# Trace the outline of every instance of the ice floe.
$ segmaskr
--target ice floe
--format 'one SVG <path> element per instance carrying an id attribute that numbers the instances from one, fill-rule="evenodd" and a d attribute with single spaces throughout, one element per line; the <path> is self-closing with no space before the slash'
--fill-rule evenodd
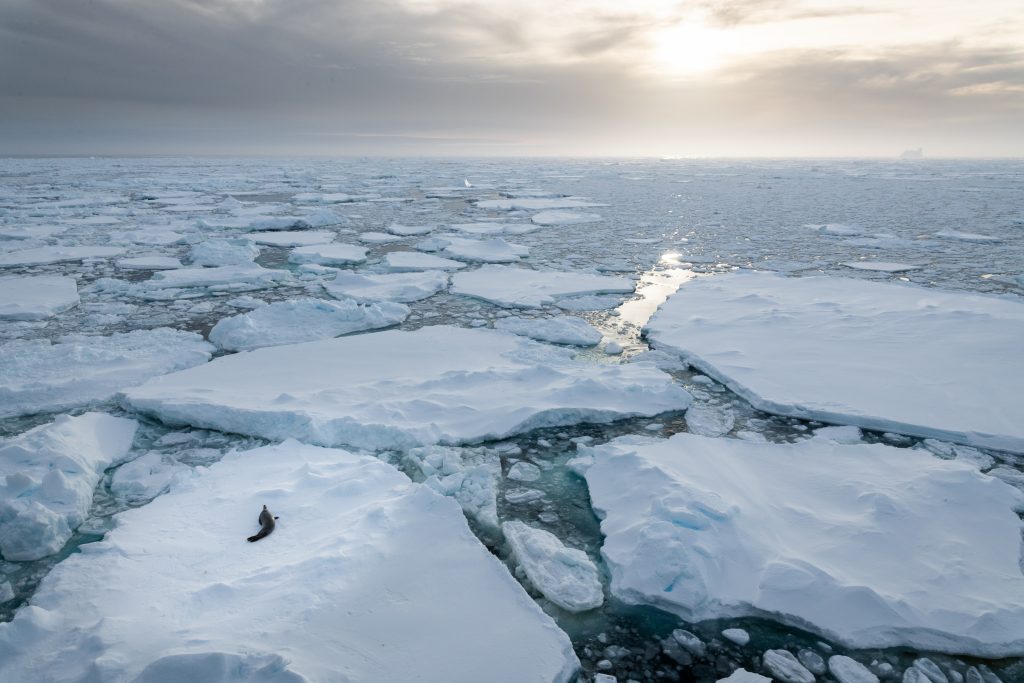
<path id="1" fill-rule="evenodd" d="M 531 220 L 534 224 L 543 226 L 580 224 L 598 222 L 604 219 L 598 214 L 566 211 L 546 211 L 534 215 Z"/>
<path id="2" fill-rule="evenodd" d="M 0 556 L 9 561 L 36 560 L 59 551 L 88 514 L 93 498 L 93 492 L 105 469 L 125 456 L 130 448 L 138 425 L 135 420 L 120 418 L 101 413 L 87 413 L 78 417 L 60 416 L 55 421 L 38 427 L 6 441 L 0 447 L 0 521 Z"/>
<path id="3" fill-rule="evenodd" d="M 56 344 L 44 339 L 10 341 L 0 346 L 0 417 L 6 417 L 67 409 L 108 399 L 122 389 L 142 382 L 154 376 L 194 366 L 208 361 L 214 348 L 198 334 L 163 328 L 100 336 L 72 335 L 58 339 Z"/>
<path id="4" fill-rule="evenodd" d="M 260 253 L 260 249 L 250 240 L 239 238 L 218 238 L 206 240 L 192 246 L 189 255 L 189 261 L 194 266 L 210 266 L 208 267 L 247 265 L 251 264 Z"/>
<path id="5" fill-rule="evenodd" d="M 333 296 L 340 298 L 352 298 L 358 301 L 386 301 L 409 302 L 417 301 L 430 297 L 448 286 L 449 276 L 445 271 L 432 271 L 391 273 L 376 275 L 365 275 L 349 271 L 340 271 L 334 279 L 324 283 L 324 288 Z"/>
<path id="6" fill-rule="evenodd" d="M 44 320 L 78 305 L 80 301 L 76 280 L 70 277 L 58 276 L 9 276 L 0 278 L 0 320 L 19 320 L 23 321 Z"/>
<path id="7" fill-rule="evenodd" d="M 486 265 L 476 270 L 454 274 L 451 293 L 480 298 L 502 306 L 517 307 L 540 307 L 554 303 L 555 299 L 579 295 L 602 293 L 633 293 L 636 282 L 625 278 L 577 272 L 553 271 L 542 271 L 510 266 Z"/>
<path id="8" fill-rule="evenodd" d="M 181 262 L 177 258 L 164 256 L 140 256 L 120 259 L 117 262 L 117 267 L 126 270 L 167 270 L 180 269 L 183 267 Z"/>
<path id="9" fill-rule="evenodd" d="M 85 246 L 45 246 L 4 253 L 0 253 L 0 266 L 27 266 L 79 261 L 90 259 L 105 259 L 124 254 L 126 249 L 119 247 Z"/>
<path id="10" fill-rule="evenodd" d="M 230 265 L 215 267 L 203 267 L 158 271 L 148 280 L 143 283 L 139 283 L 142 289 L 184 288 L 195 287 L 222 287 L 236 285 L 271 286 L 291 278 L 291 274 L 284 270 L 264 268 L 255 264 L 246 265 Z"/>
<path id="11" fill-rule="evenodd" d="M 585 475 L 605 539 L 602 553 L 612 573 L 611 591 L 626 602 L 651 604 L 690 619 L 769 614 L 858 648 L 910 646 L 914 648 L 993 657 L 1024 654 L 1024 582 L 1018 558 L 1022 525 L 1015 510 L 1024 509 L 1024 494 L 962 462 L 937 459 L 926 452 L 880 445 L 843 445 L 821 438 L 790 444 L 752 443 L 734 439 L 712 439 L 681 433 L 666 440 L 624 436 L 605 445 L 581 449 L 582 456 L 571 464 Z"/>
<path id="12" fill-rule="evenodd" d="M 387 331 L 294 345 L 271 347 L 220 358 L 204 366 L 167 376 L 125 391 L 127 404 L 170 423 L 195 425 L 274 439 L 292 437 L 322 445 L 348 445 L 364 448 L 406 448 L 437 443 L 451 445 L 500 438 L 539 427 L 612 420 L 687 408 L 692 398 L 667 375 L 648 364 L 609 365 L 574 360 L 571 351 L 491 330 L 434 326 L 412 331 Z"/>
<path id="13" fill-rule="evenodd" d="M 647 324 L 647 336 L 657 349 L 678 351 L 686 361 L 733 389 L 759 409 L 785 415 L 1015 451 L 1024 452 L 1024 403 L 1015 399 L 1016 388 L 1006 377 L 1024 375 L 1024 358 L 1019 344 L 1024 335 L 1024 305 L 1011 300 L 913 286 L 827 277 L 787 278 L 767 273 L 745 272 L 697 279 L 682 285 Z"/>
<path id="14" fill-rule="evenodd" d="M 146 683 L 159 681 L 256 682 L 439 680 L 566 683 L 574 679 L 578 663 L 569 640 L 525 593 L 500 562 L 473 537 L 458 506 L 374 458 L 290 442 L 229 455 L 145 506 L 121 513 L 105 539 L 56 566 L 28 606 L 0 628 L 0 677 L 5 680 L 67 682 L 89 678 Z M 263 504 L 279 517 L 275 533 L 255 544 L 245 543 Z"/>
<path id="15" fill-rule="evenodd" d="M 551 343 L 587 347 L 596 345 L 601 341 L 602 333 L 592 326 L 585 319 L 571 316 L 560 316 L 553 318 L 532 319 L 516 317 L 510 317 L 497 320 L 494 325 L 495 329 Z"/>
<path id="16" fill-rule="evenodd" d="M 357 264 L 366 261 L 367 250 L 363 247 L 347 244 L 334 243 L 328 244 L 303 246 L 293 249 L 288 259 L 294 263 L 308 263 L 326 265 L 338 265 Z"/>
<path id="17" fill-rule="evenodd" d="M 131 504 L 136 504 L 148 501 L 165 491 L 192 472 L 191 468 L 182 464 L 165 460 L 159 452 L 149 452 L 117 468 L 110 479 L 110 491 L 114 496 Z"/>
<path id="18" fill-rule="evenodd" d="M 481 200 L 476 203 L 477 208 L 511 211 L 516 210 L 528 210 L 569 209 L 595 207 L 602 206 L 585 199 L 571 197 L 537 198 L 525 197 L 523 198 L 512 198 L 489 200 Z"/>
<path id="19" fill-rule="evenodd" d="M 397 224 L 391 224 L 385 229 L 389 232 L 396 235 L 405 237 L 410 236 L 416 236 L 425 235 L 433 231 L 437 227 L 433 225 L 421 225 L 413 226 Z"/>
<path id="20" fill-rule="evenodd" d="M 456 224 L 449 224 L 449 228 L 457 231 L 475 235 L 494 235 L 509 234 L 511 235 L 531 233 L 539 229 L 538 225 L 525 223 L 506 223 L 484 222 L 476 222 L 478 223 Z"/>
<path id="21" fill-rule="evenodd" d="M 921 269 L 921 266 L 895 262 L 873 261 L 855 261 L 853 262 L 845 262 L 841 264 L 852 269 L 894 273 Z"/>
<path id="22" fill-rule="evenodd" d="M 567 547 L 553 534 L 518 521 L 513 521 L 502 524 L 502 531 L 511 550 L 513 559 L 522 569 L 530 583 L 546 598 L 563 609 L 573 612 L 580 612 L 596 608 L 603 604 L 604 596 L 596 565 L 583 551 Z"/>
<path id="23" fill-rule="evenodd" d="M 329 243 L 333 242 L 337 235 L 335 232 L 323 230 L 312 230 L 308 231 L 265 231 L 249 233 L 245 236 L 258 244 L 281 247 L 295 247 Z"/>
<path id="24" fill-rule="evenodd" d="M 977 233 L 970 233 L 953 230 L 946 230 L 935 233 L 935 236 L 941 239 L 959 241 L 979 243 L 1000 243 L 1002 240 L 996 237 Z"/>
<path id="25" fill-rule="evenodd" d="M 385 254 L 384 263 L 390 272 L 406 272 L 430 270 L 457 270 L 467 267 L 464 262 L 458 261 L 420 252 L 396 251 Z"/>
<path id="26" fill-rule="evenodd" d="M 428 250 L 437 251 L 456 259 L 473 262 L 496 263 L 509 263 L 517 261 L 529 255 L 529 248 L 508 242 L 501 238 L 483 239 L 476 239 L 447 235 L 431 238 L 430 245 L 435 248 Z"/>
<path id="27" fill-rule="evenodd" d="M 725 678 L 718 679 L 717 683 L 772 683 L 772 679 L 768 677 L 739 668 L 729 676 Z"/>
<path id="28" fill-rule="evenodd" d="M 351 299 L 328 301 L 310 298 L 302 298 L 272 303 L 249 312 L 220 320 L 210 331 L 209 340 L 221 348 L 236 351 L 285 344 L 299 343 L 398 324 L 408 316 L 409 308 L 399 303 L 387 302 L 361 304 Z"/>

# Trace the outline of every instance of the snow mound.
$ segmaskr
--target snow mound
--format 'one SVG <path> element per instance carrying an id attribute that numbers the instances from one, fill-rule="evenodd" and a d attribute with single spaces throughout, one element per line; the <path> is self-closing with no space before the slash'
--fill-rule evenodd
<path id="1" fill-rule="evenodd" d="M 130 448 L 138 425 L 136 421 L 98 413 L 87 413 L 78 417 L 60 416 L 54 422 L 38 427 L 6 441 L 0 447 L 0 516 L 0 556 L 9 561 L 36 560 L 59 551 L 88 514 L 96 486 L 108 466 L 124 457 Z"/>
<path id="2" fill-rule="evenodd" d="M 384 263 L 391 272 L 405 272 L 431 270 L 458 270 L 466 267 L 465 263 L 458 261 L 419 252 L 398 251 L 389 253 L 385 255 Z"/>
<path id="3" fill-rule="evenodd" d="M 76 280 L 70 277 L 54 276 L 10 276 L 0 278 L 0 320 L 42 320 L 79 305 L 80 300 Z"/>
<path id="4" fill-rule="evenodd" d="M 1024 494 L 964 463 L 937 459 L 926 452 L 879 445 L 843 445 L 821 438 L 793 444 L 752 443 L 734 439 L 710 439 L 680 432 L 667 440 L 624 436 L 600 447 L 584 448 L 573 466 L 584 474 L 606 539 L 602 551 L 612 574 L 611 591 L 626 602 L 652 604 L 689 620 L 771 614 L 788 623 L 813 630 L 855 648 L 900 647 L 991 657 L 1020 656 L 1024 651 L 1024 582 L 1019 561 L 1022 524 L 1014 510 L 1024 506 Z"/>
<path id="5" fill-rule="evenodd" d="M 857 261 L 853 262 L 845 262 L 841 264 L 852 269 L 892 273 L 895 272 L 901 272 L 915 270 L 919 270 L 921 266 L 914 265 L 896 262 L 870 261 Z"/>
<path id="6" fill-rule="evenodd" d="M 442 237 L 434 238 L 441 252 L 456 259 L 472 262 L 499 263 L 508 263 L 517 261 L 521 258 L 529 255 L 529 248 L 520 245 L 507 242 L 502 238 L 484 239 L 463 238 L 451 235 L 445 235 Z"/>
<path id="7" fill-rule="evenodd" d="M 67 682 L 94 678 L 115 681 L 382 681 L 540 681 L 558 683 L 574 680 L 578 664 L 569 640 L 514 581 L 503 565 L 473 537 L 458 506 L 374 458 L 290 442 L 230 455 L 145 506 L 121 513 L 107 538 L 56 566 L 28 606 L 0 628 L 0 678 L 5 680 Z M 280 518 L 273 534 L 253 545 L 245 542 L 264 503 Z"/>
<path id="8" fill-rule="evenodd" d="M 677 351 L 690 364 L 733 389 L 760 410 L 784 415 L 1007 450 L 1024 452 L 1024 404 L 1007 378 L 1024 376 L 1024 356 L 1019 349 L 1024 333 L 1024 305 L 1010 300 L 904 285 L 825 277 L 787 278 L 768 273 L 746 272 L 687 281 L 658 311 L 647 325 L 647 336 L 655 348 Z"/>
<path id="9" fill-rule="evenodd" d="M 248 233 L 247 238 L 259 244 L 281 247 L 295 247 L 330 243 L 334 241 L 336 233 L 332 231 L 321 230 L 317 231 L 265 231 Z"/>
<path id="10" fill-rule="evenodd" d="M 597 222 L 603 220 L 600 215 L 591 213 L 583 213 L 567 211 L 546 211 L 534 215 L 531 220 L 534 224 L 543 226 L 579 224 Z"/>
<path id="11" fill-rule="evenodd" d="M 85 246 L 47 246 L 4 253 L 0 253 L 0 266 L 27 266 L 79 261 L 87 259 L 103 259 L 121 255 L 125 252 L 125 248 L 113 247 Z"/>
<path id="12" fill-rule="evenodd" d="M 109 399 L 122 389 L 142 382 L 154 376 L 194 366 L 208 361 L 214 348 L 198 334 L 162 328 L 101 336 L 71 335 L 53 343 L 46 340 L 17 340 L 0 345 L 0 418 L 69 409 Z"/>
<path id="13" fill-rule="evenodd" d="M 364 275 L 349 271 L 340 271 L 333 280 L 324 283 L 324 287 L 330 295 L 339 298 L 350 298 L 360 301 L 386 301 L 409 302 L 417 301 L 430 297 L 448 286 L 449 277 L 447 273 L 435 270 L 431 271 Z"/>
<path id="14" fill-rule="evenodd" d="M 559 344 L 587 347 L 598 345 L 602 338 L 602 333 L 593 327 L 584 319 L 571 316 L 561 316 L 556 318 L 542 319 L 532 319 L 513 317 L 496 320 L 494 327 L 498 330 L 528 337 L 540 341 Z"/>
<path id="15" fill-rule="evenodd" d="M 237 238 L 221 239 L 217 238 L 204 241 L 194 245 L 191 249 L 189 255 L 189 261 L 194 266 L 214 267 L 219 266 L 242 266 L 251 265 L 255 258 L 259 256 L 260 250 L 253 242 L 247 239 Z"/>
<path id="16" fill-rule="evenodd" d="M 250 350 L 261 347 L 304 342 L 389 326 L 402 322 L 409 315 L 409 308 L 401 304 L 389 302 L 359 304 L 350 298 L 336 302 L 309 298 L 302 298 L 272 303 L 249 312 L 220 320 L 209 333 L 209 339 L 220 348 L 233 351 Z"/>
<path id="17" fill-rule="evenodd" d="M 341 265 L 363 263 L 366 259 L 367 250 L 363 247 L 339 243 L 303 246 L 293 250 L 288 259 L 294 263 L 311 263 L 325 265 Z"/>
<path id="18" fill-rule="evenodd" d="M 605 601 L 596 566 L 583 551 L 566 547 L 556 536 L 544 530 L 535 528 L 518 521 L 502 523 L 502 531 L 511 549 L 514 560 L 523 570 L 532 585 L 549 600 L 563 609 L 574 612 L 581 612 L 601 606 Z"/>
<path id="19" fill-rule="evenodd" d="M 540 271 L 510 266 L 485 265 L 476 270 L 455 274 L 453 278 L 452 293 L 480 298 L 502 306 L 517 307 L 540 307 L 554 303 L 557 298 L 588 294 L 609 293 L 632 293 L 635 288 L 635 281 L 625 278 L 576 272 L 552 271 Z"/>
<path id="20" fill-rule="evenodd" d="M 394 330 L 293 345 L 271 347 L 219 358 L 204 366 L 160 378 L 125 392 L 127 404 L 169 423 L 194 425 L 275 439 L 292 437 L 322 445 L 349 445 L 366 449 L 407 448 L 424 445 L 469 443 L 501 438 L 539 427 L 596 422 L 684 409 L 692 397 L 651 364 L 612 365 L 574 361 L 572 351 L 489 330 L 434 326 L 410 332 Z"/>

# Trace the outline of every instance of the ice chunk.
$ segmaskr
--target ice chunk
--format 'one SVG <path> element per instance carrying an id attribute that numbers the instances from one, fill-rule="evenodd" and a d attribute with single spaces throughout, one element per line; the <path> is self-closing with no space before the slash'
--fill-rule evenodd
<path id="1" fill-rule="evenodd" d="M 0 266 L 27 266 L 79 261 L 87 259 L 102 259 L 121 255 L 125 252 L 125 248 L 115 247 L 85 246 L 47 246 L 4 253 L 0 253 Z"/>
<path id="2" fill-rule="evenodd" d="M 233 238 L 229 239 L 210 239 L 194 245 L 191 249 L 189 259 L 193 266 L 241 266 L 250 265 L 260 253 L 259 248 L 248 239 Z"/>
<path id="3" fill-rule="evenodd" d="M 567 225 L 598 222 L 604 219 L 598 214 L 566 211 L 544 211 L 533 216 L 531 220 L 535 224 L 543 226 L 562 225 Z"/>
<path id="4" fill-rule="evenodd" d="M 202 287 L 212 287 L 244 284 L 258 286 L 269 286 L 289 279 L 291 275 L 286 270 L 269 269 L 253 264 L 247 265 L 234 265 L 206 268 L 202 267 L 160 271 L 154 274 L 152 278 L 141 284 L 147 289 Z"/>
<path id="5" fill-rule="evenodd" d="M 800 663 L 796 656 L 784 649 L 767 650 L 762 657 L 763 665 L 772 675 L 776 679 L 782 683 L 815 683 L 815 676 Z"/>
<path id="6" fill-rule="evenodd" d="M 324 230 L 312 230 L 310 231 L 265 231 L 248 233 L 247 238 L 259 244 L 281 247 L 295 247 L 331 243 L 337 236 L 335 232 Z"/>
<path id="7" fill-rule="evenodd" d="M 721 635 L 728 640 L 740 646 L 745 646 L 750 640 L 749 634 L 746 630 L 738 628 L 730 628 L 722 631 Z"/>
<path id="8" fill-rule="evenodd" d="M 70 277 L 54 276 L 12 276 L 0 278 L 0 320 L 42 320 L 74 307 L 80 303 L 76 280 Z"/>
<path id="9" fill-rule="evenodd" d="M 497 513 L 497 480 L 500 473 L 500 463 L 496 455 L 484 448 L 461 448 L 438 446 L 430 446 L 412 449 L 407 454 L 410 460 L 415 463 L 426 478 L 423 483 L 443 495 L 454 497 L 466 513 L 489 532 L 496 533 L 500 531 Z"/>
<path id="10" fill-rule="evenodd" d="M 403 237 L 388 233 L 376 231 L 361 232 L 358 237 L 361 241 L 373 244 L 382 244 L 400 241 Z"/>
<path id="11" fill-rule="evenodd" d="M 604 602 L 603 591 L 596 566 L 583 551 L 566 547 L 557 537 L 546 531 L 515 521 L 502 523 L 502 531 L 512 551 L 513 558 L 523 570 L 532 585 L 550 601 L 568 611 L 579 612 L 599 607 Z"/>
<path id="12" fill-rule="evenodd" d="M 0 679 L 7 681 L 81 681 L 98 674 L 110 681 L 239 681 L 342 681 L 359 682 L 427 680 L 569 683 L 579 665 L 568 639 L 524 592 L 504 567 L 471 533 L 458 506 L 374 458 L 290 442 L 230 455 L 147 505 L 122 513 L 104 540 L 56 565 L 32 600 L 10 623 L 0 624 Z M 273 534 L 255 545 L 243 540 L 257 528 L 256 517 L 264 503 L 280 518 Z M 60 653 L 59 657 L 39 657 L 40 652 Z M 500 622 L 501 630 L 481 627 Z"/>
<path id="13" fill-rule="evenodd" d="M 518 261 L 521 257 L 525 257 L 530 253 L 527 247 L 507 242 L 502 238 L 484 239 L 477 239 L 465 238 L 452 235 L 445 235 L 437 238 L 438 247 L 443 253 L 456 259 L 473 262 L 498 263 L 508 263 Z"/>
<path id="14" fill-rule="evenodd" d="M 893 273 L 920 269 L 921 266 L 895 262 L 873 261 L 856 261 L 854 262 L 845 262 L 841 264 L 853 269 Z"/>
<path id="15" fill-rule="evenodd" d="M 113 495 L 130 503 L 136 503 L 148 501 L 167 490 L 190 470 L 187 466 L 171 462 L 165 462 L 159 452 L 149 452 L 119 467 L 113 474 L 110 484 L 110 490 Z"/>
<path id="16" fill-rule="evenodd" d="M 946 230 L 935 233 L 935 236 L 941 239 L 979 243 L 998 243 L 1002 241 L 1000 238 L 982 234 L 974 233 L 970 233 L 953 230 Z"/>
<path id="17" fill-rule="evenodd" d="M 831 224 L 812 225 L 806 226 L 811 228 L 820 234 L 832 236 L 845 236 L 849 237 L 856 236 L 863 234 L 863 230 L 859 228 L 837 223 L 829 223 Z"/>
<path id="18" fill-rule="evenodd" d="M 394 273 L 375 275 L 364 275 L 349 271 L 340 271 L 333 280 L 324 283 L 324 287 L 330 295 L 339 298 L 350 298 L 360 301 L 386 301 L 409 302 L 417 301 L 430 297 L 448 286 L 449 275 L 445 272 L 433 270 L 418 272 Z"/>
<path id="19" fill-rule="evenodd" d="M 140 256 L 117 260 L 117 266 L 122 269 L 131 270 L 163 270 L 178 269 L 182 268 L 182 264 L 177 258 L 161 256 Z"/>
<path id="20" fill-rule="evenodd" d="M 648 337 L 658 349 L 678 351 L 687 362 L 732 388 L 759 409 L 783 415 L 958 442 L 1024 453 L 1024 402 L 1015 400 L 1015 389 L 1006 376 L 1024 376 L 1024 354 L 1020 353 L 1020 339 L 1024 338 L 1024 305 L 1016 301 L 912 286 L 825 277 L 787 278 L 768 273 L 751 272 L 701 278 L 686 283 L 661 307 L 647 326 Z"/>
<path id="21" fill-rule="evenodd" d="M 832 426 L 820 428 L 813 431 L 816 438 L 822 438 L 830 440 L 840 444 L 857 444 L 862 442 L 863 434 L 859 428 L 851 426 Z"/>
<path id="22" fill-rule="evenodd" d="M 532 482 L 540 479 L 540 469 L 531 463 L 523 461 L 518 461 L 509 470 L 508 475 L 508 479 L 524 482 Z"/>
<path id="23" fill-rule="evenodd" d="M 428 234 L 434 230 L 436 226 L 430 225 L 410 226 L 398 224 L 392 224 L 385 229 L 393 234 L 405 237 L 406 236 L 415 236 Z"/>
<path id="24" fill-rule="evenodd" d="M 769 614 L 858 648 L 900 646 L 989 657 L 1018 656 L 1024 652 L 1024 603 L 1005 600 L 1005 595 L 1024 595 L 1018 553 L 1022 522 L 1013 511 L 1024 502 L 1024 494 L 962 462 L 936 459 L 926 452 L 879 445 L 844 445 L 820 438 L 792 444 L 753 443 L 730 439 L 711 439 L 680 432 L 667 440 L 626 436 L 604 445 L 580 450 L 591 458 L 571 461 L 585 475 L 605 539 L 602 553 L 612 573 L 611 591 L 626 602 L 651 604 L 691 620 Z"/>
<path id="25" fill-rule="evenodd" d="M 334 243 L 323 245 L 312 245 L 295 248 L 290 254 L 289 261 L 296 263 L 312 263 L 324 265 L 341 265 L 363 263 L 366 259 L 367 250 L 363 247 L 339 243 Z"/>
<path id="26" fill-rule="evenodd" d="M 77 417 L 64 416 L 6 441 L 0 447 L 0 514 L 0 556 L 9 561 L 37 560 L 60 550 L 87 515 L 92 502 L 94 489 L 108 466 L 124 457 L 130 448 L 138 425 L 135 420 L 114 417 L 101 413 L 87 413 Z"/>
<path id="27" fill-rule="evenodd" d="M 508 223 L 478 222 L 477 223 L 459 224 L 450 224 L 448 228 L 469 234 L 480 235 L 523 234 L 533 232 L 539 229 L 538 225 L 522 223 Z"/>
<path id="28" fill-rule="evenodd" d="M 303 298 L 272 303 L 247 313 L 220 320 L 210 331 L 209 339 L 220 348 L 234 351 L 310 341 L 394 325 L 403 321 L 409 315 L 409 307 L 391 302 L 360 304 L 350 298 L 336 302 L 309 298 Z"/>
<path id="29" fill-rule="evenodd" d="M 801 649 L 797 654 L 799 661 L 812 673 L 816 675 L 823 675 L 827 672 L 827 668 L 825 662 L 822 657 L 812 650 L 808 649 Z"/>
<path id="30" fill-rule="evenodd" d="M 434 326 L 410 332 L 394 330 L 293 345 L 272 347 L 219 358 L 200 368 L 171 375 L 126 392 L 127 404 L 171 423 L 196 425 L 276 439 L 292 437 L 324 445 L 346 444 L 366 448 L 403 448 L 440 443 L 451 445 L 500 438 L 539 427 L 612 420 L 686 408 L 692 398 L 667 375 L 648 364 L 611 365 L 576 361 L 570 351 L 490 330 Z"/>
<path id="31" fill-rule="evenodd" d="M 856 661 L 846 656 L 840 655 L 836 655 L 829 658 L 829 670 L 839 683 L 880 683 L 878 677 L 863 665 Z"/>
<path id="32" fill-rule="evenodd" d="M 926 657 L 922 657 L 915 660 L 912 668 L 916 669 L 922 673 L 926 682 L 935 683 L 949 683 L 949 679 L 934 661 Z"/>
<path id="33" fill-rule="evenodd" d="M 55 343 L 44 340 L 19 340 L 0 345 L 0 418 L 63 410 L 111 398 L 119 390 L 142 382 L 154 376 L 204 363 L 209 360 L 214 347 L 197 334 L 164 328 L 101 336 L 77 335 L 66 337 Z"/>
<path id="34" fill-rule="evenodd" d="M 576 272 L 550 271 L 540 271 L 512 266 L 485 265 L 476 270 L 454 274 L 451 293 L 480 298 L 503 306 L 536 307 L 552 304 L 556 298 L 587 294 L 616 292 L 631 293 L 635 287 L 634 281 L 624 278 Z"/>
<path id="35" fill-rule="evenodd" d="M 716 406 L 700 404 L 693 405 L 687 410 L 685 417 L 687 428 L 690 433 L 710 437 L 719 437 L 729 433 L 733 429 L 735 422 L 734 414 L 728 406 Z"/>
<path id="36" fill-rule="evenodd" d="M 465 263 L 428 254 L 418 252 L 398 251 L 386 253 L 384 261 L 388 269 L 393 272 L 402 272 L 432 270 L 457 270 L 467 267 Z"/>
<path id="37" fill-rule="evenodd" d="M 14 590 L 9 581 L 5 580 L 0 580 L 0 605 L 15 598 Z"/>
<path id="38" fill-rule="evenodd" d="M 727 678 L 718 679 L 717 683 L 772 683 L 772 679 L 755 673 L 749 672 L 742 668 L 736 670 Z"/>
<path id="39" fill-rule="evenodd" d="M 561 316 L 556 318 L 540 319 L 531 319 L 515 317 L 503 318 L 495 322 L 495 329 L 551 343 L 585 347 L 594 346 L 600 342 L 602 334 L 585 320 L 581 318 L 569 316 Z"/>
<path id="40" fill-rule="evenodd" d="M 593 203 L 586 199 L 573 197 L 537 198 L 525 197 L 527 198 L 512 198 L 477 201 L 476 206 L 482 209 L 491 209 L 511 211 L 516 210 L 528 210 L 568 209 L 598 207 L 602 205 Z"/>

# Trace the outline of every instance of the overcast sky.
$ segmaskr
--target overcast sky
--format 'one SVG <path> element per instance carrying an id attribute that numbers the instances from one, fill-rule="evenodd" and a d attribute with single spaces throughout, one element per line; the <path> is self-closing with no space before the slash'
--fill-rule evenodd
<path id="1" fill-rule="evenodd" d="M 1024 156 L 1024 2 L 1017 0 L 630 0 L 0 0 L 0 154 L 289 154 L 687 156 L 891 156 L 920 145 L 928 156 Z"/>

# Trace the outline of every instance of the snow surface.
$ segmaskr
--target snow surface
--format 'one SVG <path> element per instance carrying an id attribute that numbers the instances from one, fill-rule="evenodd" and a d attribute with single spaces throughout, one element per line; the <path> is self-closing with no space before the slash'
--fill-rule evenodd
<path id="1" fill-rule="evenodd" d="M 333 280 L 324 283 L 324 287 L 330 295 L 339 298 L 350 298 L 360 301 L 386 301 L 409 302 L 417 301 L 430 297 L 448 286 L 449 278 L 447 272 L 433 271 L 394 273 L 375 275 L 365 275 L 349 271 L 340 271 Z"/>
<path id="2" fill-rule="evenodd" d="M 552 343 L 587 347 L 594 346 L 601 341 L 602 333 L 582 318 L 570 316 L 559 316 L 554 318 L 540 319 L 531 319 L 515 317 L 502 318 L 496 321 L 494 327 L 498 330 L 528 337 L 540 341 Z"/>
<path id="3" fill-rule="evenodd" d="M 219 358 L 203 366 L 161 378 L 124 392 L 128 405 L 170 423 L 192 425 L 276 439 L 292 437 L 322 445 L 347 445 L 363 448 L 405 448 L 438 443 L 451 445 L 500 438 L 539 427 L 591 422 L 607 422 L 627 416 L 654 415 L 664 411 L 685 409 L 692 397 L 651 364 L 611 365 L 574 361 L 571 351 L 491 330 L 433 326 L 410 332 L 395 330 L 264 349 Z"/>
<path id="4" fill-rule="evenodd" d="M 384 262 L 389 271 L 396 272 L 405 272 L 429 270 L 458 270 L 466 267 L 465 263 L 458 261 L 419 252 L 398 251 L 386 253 Z"/>
<path id="5" fill-rule="evenodd" d="M 92 503 L 94 490 L 105 469 L 124 457 L 130 449 L 138 424 L 135 420 L 120 418 L 101 413 L 87 413 L 77 417 L 63 416 L 6 441 L 0 447 L 0 516 L 0 556 L 9 561 L 36 560 L 59 551 L 86 517 Z"/>
<path id="6" fill-rule="evenodd" d="M 563 609 L 573 612 L 581 612 L 596 608 L 603 604 L 604 597 L 596 566 L 583 551 L 567 547 L 553 534 L 518 521 L 502 523 L 502 531 L 510 547 L 515 562 L 520 566 L 532 585 L 549 600 Z"/>
<path id="7" fill-rule="evenodd" d="M 10 276 L 0 278 L 0 320 L 44 320 L 78 305 L 80 301 L 75 278 L 56 276 Z"/>
<path id="8" fill-rule="evenodd" d="M 635 286 L 634 281 L 624 278 L 577 272 L 553 271 L 541 271 L 511 266 L 486 265 L 472 271 L 454 274 L 451 292 L 483 299 L 502 306 L 536 308 L 554 303 L 557 298 L 596 293 L 633 293 Z"/>
<path id="9" fill-rule="evenodd" d="M 1014 510 L 1024 509 L 1023 493 L 958 461 L 940 460 L 923 451 L 876 445 L 844 445 L 817 438 L 793 444 L 754 443 L 733 439 L 712 439 L 679 432 L 668 440 L 623 436 L 605 445 L 580 449 L 583 456 L 571 463 L 585 476 L 605 540 L 602 553 L 612 573 L 611 592 L 626 602 L 651 604 L 691 620 L 766 614 L 858 648 L 909 646 L 913 648 L 992 657 L 1024 655 L 1024 578 L 1020 564 L 1021 521 Z"/>
<path id="10" fill-rule="evenodd" d="M 561 683 L 574 679 L 578 663 L 568 639 L 513 580 L 503 565 L 473 537 L 458 506 L 376 459 L 289 442 L 230 455 L 145 506 L 119 514 L 115 530 L 55 567 L 32 600 L 10 623 L 0 625 L 0 678 L 12 681 L 200 681 L 204 683 L 334 681 L 531 681 Z M 245 542 L 264 503 L 280 518 L 273 534 L 253 545 Z"/>
<path id="11" fill-rule="evenodd" d="M 121 255 L 125 252 L 125 248 L 115 247 L 85 246 L 46 246 L 4 253 L 0 253 L 0 266 L 21 266 L 42 265 L 65 262 L 81 261 L 87 259 L 103 259 Z"/>
<path id="12" fill-rule="evenodd" d="M 341 265 L 363 263 L 366 259 L 367 250 L 363 247 L 347 244 L 334 243 L 330 244 L 302 246 L 293 250 L 288 259 L 294 263 L 312 263 L 324 265 Z"/>
<path id="13" fill-rule="evenodd" d="M 1006 378 L 1024 376 L 1024 358 L 1019 341 L 1024 338 L 1024 304 L 1011 300 L 902 285 L 826 277 L 787 278 L 768 273 L 747 272 L 696 279 L 684 284 L 658 311 L 645 328 L 654 347 L 678 352 L 687 362 L 726 385 L 761 410 L 784 415 L 1014 451 L 1024 453 L 1024 402 L 1017 400 L 1017 387 Z"/>
<path id="14" fill-rule="evenodd" d="M 62 338 L 55 343 L 42 339 L 12 341 L 0 346 L 0 417 L 5 417 L 63 410 L 110 398 L 121 389 L 138 384 L 154 376 L 194 366 L 208 361 L 214 348 L 198 334 L 163 328 L 100 336 L 73 335 Z"/>
<path id="15" fill-rule="evenodd" d="M 299 343 L 398 324 L 408 316 L 409 308 L 401 304 L 389 302 L 360 304 L 351 299 L 334 302 L 310 298 L 302 298 L 272 303 L 249 312 L 220 320 L 209 333 L 209 339 L 220 348 L 235 351 L 285 344 Z"/>

